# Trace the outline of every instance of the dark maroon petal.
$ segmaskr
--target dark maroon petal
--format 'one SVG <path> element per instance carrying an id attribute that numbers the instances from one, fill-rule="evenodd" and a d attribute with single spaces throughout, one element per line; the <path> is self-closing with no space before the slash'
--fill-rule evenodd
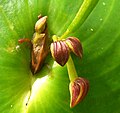
<path id="1" fill-rule="evenodd" d="M 82 45 L 79 39 L 75 37 L 68 37 L 66 40 L 66 42 L 73 53 L 81 58 L 82 58 L 83 52 Z"/>
<path id="2" fill-rule="evenodd" d="M 63 52 L 62 51 L 62 55 L 60 55 L 62 60 L 61 62 L 61 66 L 64 66 L 68 60 L 69 56 L 69 49 L 67 45 L 64 41 L 60 41 L 61 45 L 61 48 Z"/>
<path id="3" fill-rule="evenodd" d="M 55 41 L 57 42 L 53 42 L 51 45 L 51 53 L 56 62 L 62 66 L 64 66 L 68 60 L 69 56 L 69 49 L 67 45 L 64 41 Z"/>

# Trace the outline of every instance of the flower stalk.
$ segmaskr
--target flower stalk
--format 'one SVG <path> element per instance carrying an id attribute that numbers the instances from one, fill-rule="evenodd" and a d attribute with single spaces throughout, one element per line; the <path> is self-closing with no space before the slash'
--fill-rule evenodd
<path id="1" fill-rule="evenodd" d="M 78 29 L 84 22 L 90 14 L 98 2 L 100 0 L 84 0 L 82 4 L 75 17 L 71 23 L 68 27 L 64 34 L 59 38 L 61 39 L 65 39 L 67 36 L 75 31 L 77 30 L 75 29 Z"/>
<path id="2" fill-rule="evenodd" d="M 70 55 L 69 58 L 69 59 L 67 63 L 67 68 L 70 81 L 69 87 L 70 95 L 71 96 L 70 99 L 70 107 L 73 108 L 75 106 L 84 99 L 85 95 L 86 96 L 89 89 L 89 84 L 88 80 L 84 79 L 86 78 L 78 77 L 74 64 L 72 59 Z"/>
<path id="3" fill-rule="evenodd" d="M 72 59 L 70 55 L 69 58 L 69 59 L 67 63 L 67 67 L 69 78 L 71 82 L 75 80 L 74 79 L 78 77 L 74 64 Z"/>

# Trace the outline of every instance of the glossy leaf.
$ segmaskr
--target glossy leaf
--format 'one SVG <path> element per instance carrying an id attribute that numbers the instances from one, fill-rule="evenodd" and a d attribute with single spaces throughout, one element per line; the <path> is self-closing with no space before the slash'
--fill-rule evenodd
<path id="1" fill-rule="evenodd" d="M 48 58 L 46 62 L 52 69 L 52 71 L 45 67 L 44 66 L 42 71 L 35 77 L 32 76 L 29 68 L 30 56 L 30 52 L 29 48 L 26 44 L 20 45 L 18 43 L 18 39 L 23 38 L 29 38 L 31 39 L 34 32 L 34 26 L 37 20 L 37 16 L 40 14 L 48 16 L 48 27 L 49 35 L 52 36 L 53 35 L 62 36 L 69 26 L 73 20 L 79 9 L 83 1 L 81 0 L 46 0 L 24 0 L 20 1 L 16 0 L 1 0 L 0 3 L 0 113 L 24 113 L 22 112 L 31 113 L 119 113 L 120 97 L 120 83 L 119 85 L 120 78 L 120 74 L 119 70 L 120 66 L 120 28 L 120 17 L 119 12 L 120 8 L 120 4 L 119 0 L 99 0 L 98 4 L 87 18 L 82 25 L 78 23 L 76 31 L 73 33 L 68 34 L 68 36 L 74 36 L 79 38 L 83 46 L 83 50 L 84 52 L 82 60 L 73 55 L 72 56 L 79 76 L 83 77 L 88 79 L 90 83 L 90 89 L 86 98 L 79 104 L 75 107 L 71 109 L 69 106 L 70 101 L 69 88 L 69 80 L 67 72 L 66 67 L 61 67 L 56 64 L 52 65 L 52 60 Z M 29 101 L 27 108 L 26 106 L 27 98 L 29 98 L 29 93 L 31 85 L 35 81 Z M 41 79 L 40 78 L 45 75 L 48 75 Z"/>

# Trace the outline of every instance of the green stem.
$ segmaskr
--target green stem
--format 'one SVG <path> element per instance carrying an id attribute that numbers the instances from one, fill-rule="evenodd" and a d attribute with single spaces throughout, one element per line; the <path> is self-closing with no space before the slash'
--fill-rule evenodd
<path id="1" fill-rule="evenodd" d="M 57 41 L 58 41 L 58 37 L 55 35 L 53 35 L 52 38 L 54 42 Z"/>
<path id="2" fill-rule="evenodd" d="M 78 77 L 74 64 L 73 60 L 72 59 L 70 55 L 69 58 L 69 59 L 67 63 L 67 68 L 70 81 L 72 81 L 76 78 Z"/>
<path id="3" fill-rule="evenodd" d="M 68 34 L 72 33 L 78 29 L 84 22 L 92 11 L 96 5 L 99 0 L 84 0 L 80 8 L 75 17 L 69 26 L 66 31 L 60 38 L 61 39 L 62 39 L 66 38 Z"/>

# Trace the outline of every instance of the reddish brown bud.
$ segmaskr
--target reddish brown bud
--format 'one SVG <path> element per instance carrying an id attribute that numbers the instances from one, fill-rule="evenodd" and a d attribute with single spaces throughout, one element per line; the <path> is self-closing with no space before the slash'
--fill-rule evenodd
<path id="1" fill-rule="evenodd" d="M 69 48 L 65 42 L 63 41 L 56 41 L 52 43 L 50 48 L 51 50 L 52 57 L 54 58 L 56 62 L 62 66 L 64 66 L 68 60 L 69 56 Z"/>
<path id="2" fill-rule="evenodd" d="M 83 100 L 87 93 L 89 88 L 89 84 L 88 80 L 87 80 L 84 78 L 79 77 L 77 78 L 73 81 L 71 82 L 69 87 L 70 89 L 69 88 L 70 92 L 71 98 L 70 106 L 71 108 L 78 104 L 79 102 Z"/>
<path id="3" fill-rule="evenodd" d="M 75 37 L 68 37 L 66 40 L 66 42 L 73 53 L 81 58 L 82 58 L 83 52 L 82 45 L 79 39 Z"/>

